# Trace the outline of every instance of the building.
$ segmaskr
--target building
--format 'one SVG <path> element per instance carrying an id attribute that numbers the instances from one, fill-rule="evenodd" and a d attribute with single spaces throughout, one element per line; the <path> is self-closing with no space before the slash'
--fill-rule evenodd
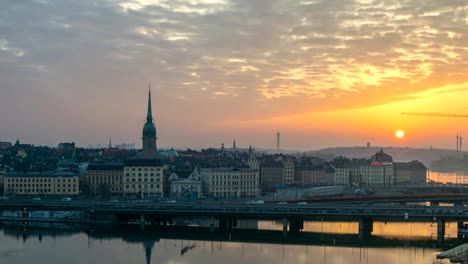
<path id="1" fill-rule="evenodd" d="M 305 186 L 321 186 L 332 185 L 334 181 L 334 175 L 335 175 L 333 170 L 328 170 L 322 166 L 306 167 L 300 167 L 295 168 L 295 182 L 300 185 Z"/>
<path id="2" fill-rule="evenodd" d="M 57 147 L 57 150 L 60 151 L 74 151 L 75 149 L 75 143 L 73 142 L 69 143 L 67 142 L 62 142 L 64 143 L 59 143 Z"/>
<path id="3" fill-rule="evenodd" d="M 427 179 L 427 169 L 424 164 L 418 161 L 413 161 L 405 163 L 394 163 L 394 184 L 398 185 L 411 184 L 425 184 Z"/>
<path id="4" fill-rule="evenodd" d="M 124 191 L 124 195 L 132 194 L 135 195 L 139 195 L 143 197 L 146 195 L 160 196 L 162 197 L 164 193 L 164 168 L 161 160 L 155 159 L 141 159 L 135 158 L 133 159 L 128 159 L 124 161 L 124 172 L 123 177 Z"/>
<path id="5" fill-rule="evenodd" d="M 271 191 L 272 190 L 273 190 L 278 186 L 283 184 L 283 166 L 282 162 L 273 161 L 269 161 L 267 162 L 263 162 L 260 168 L 260 175 L 261 185 L 262 189 Z"/>
<path id="6" fill-rule="evenodd" d="M 383 152 L 382 148 L 380 151 L 375 154 L 371 157 L 371 162 L 388 163 L 393 163 L 393 157 Z"/>
<path id="7" fill-rule="evenodd" d="M 51 171 L 53 172 L 9 172 L 4 177 L 4 186 L 5 194 L 26 195 L 79 195 L 79 178 L 77 174 L 68 172 Z"/>
<path id="8" fill-rule="evenodd" d="M 280 155 L 274 156 L 264 156 L 261 164 L 260 171 L 261 184 L 264 189 L 270 190 L 280 185 L 292 185 L 294 182 L 294 171 L 295 163 L 293 158 L 288 156 Z"/>
<path id="9" fill-rule="evenodd" d="M 111 162 L 94 162 L 88 165 L 87 170 L 87 181 L 89 186 L 92 193 L 97 194 L 103 194 L 108 191 L 113 194 L 123 194 L 123 178 L 124 166 L 123 162 L 117 161 L 113 161 Z"/>
<path id="10" fill-rule="evenodd" d="M 247 164 L 250 168 L 259 169 L 260 166 L 259 163 L 258 159 L 254 152 L 254 150 L 251 145 L 249 148 L 249 156 L 247 162 Z"/>
<path id="11" fill-rule="evenodd" d="M 247 167 L 223 167 L 219 168 L 201 168 L 201 177 L 203 184 L 203 191 L 208 197 L 223 198 L 235 198 L 254 197 L 258 195 L 259 191 L 259 173 L 258 169 L 254 169 Z"/>
<path id="12" fill-rule="evenodd" d="M 155 124 L 153 123 L 151 94 L 151 86 L 148 95 L 148 101 L 146 122 L 143 128 L 142 135 L 142 152 L 134 157 L 124 160 L 123 185 L 123 189 L 124 195 L 138 195 L 142 198 L 147 195 L 164 197 L 164 186 L 165 182 L 164 167 L 160 159 L 156 144 L 157 136 Z"/>
<path id="13" fill-rule="evenodd" d="M 157 149 L 157 133 L 155 125 L 153 122 L 152 109 L 151 94 L 151 90 L 149 90 L 148 100 L 147 113 L 146 122 L 143 128 L 142 139 L 142 158 L 147 159 L 154 159 L 159 157 Z"/>
<path id="14" fill-rule="evenodd" d="M 202 194 L 202 185 L 201 176 L 197 169 L 186 178 L 178 178 L 177 174 L 173 173 L 170 178 L 170 196 L 185 197 L 194 199 L 199 198 Z"/>
<path id="15" fill-rule="evenodd" d="M 394 182 L 394 174 L 393 163 L 385 163 L 373 162 L 369 165 L 365 166 L 359 166 L 359 176 L 361 177 L 359 186 L 378 188 L 385 187 L 389 187 L 393 186 Z"/>
<path id="16" fill-rule="evenodd" d="M 333 166 L 334 170 L 333 184 L 337 186 L 350 186 L 351 184 L 351 168 L 345 167 L 334 167 Z"/>
<path id="17" fill-rule="evenodd" d="M 12 143 L 10 142 L 0 142 L 0 150 L 4 150 L 12 147 Z"/>

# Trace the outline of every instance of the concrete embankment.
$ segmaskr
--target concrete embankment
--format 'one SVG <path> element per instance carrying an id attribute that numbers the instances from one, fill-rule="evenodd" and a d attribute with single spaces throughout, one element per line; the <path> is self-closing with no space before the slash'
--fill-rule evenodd
<path id="1" fill-rule="evenodd" d="M 468 243 L 464 244 L 448 250 L 437 255 L 437 259 L 448 259 L 452 262 L 460 263 L 468 261 Z"/>

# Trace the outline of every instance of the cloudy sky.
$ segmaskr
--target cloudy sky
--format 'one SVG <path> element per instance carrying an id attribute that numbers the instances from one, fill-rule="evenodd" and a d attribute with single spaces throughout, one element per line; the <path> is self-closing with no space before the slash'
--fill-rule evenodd
<path id="1" fill-rule="evenodd" d="M 399 0 L 391 1 L 369 0 L 150 0 L 60 0 L 8 1 L 0 3 L 0 141 L 13 141 L 17 138 L 26 143 L 54 145 L 62 141 L 75 141 L 78 145 L 105 144 L 111 136 L 115 143 L 134 142 L 139 146 L 145 116 L 148 82 L 152 83 L 154 115 L 158 130 L 158 145 L 164 147 L 200 147 L 231 145 L 234 137 L 242 148 L 251 145 L 264 148 L 275 148 L 275 131 L 281 130 L 283 149 L 316 149 L 328 146 L 348 146 L 364 144 L 427 147 L 454 147 L 456 132 L 468 136 L 468 119 L 400 116 L 402 111 L 468 113 L 468 2 L 464 0 Z M 393 135 L 398 128 L 406 131 L 405 138 L 397 140 Z"/>

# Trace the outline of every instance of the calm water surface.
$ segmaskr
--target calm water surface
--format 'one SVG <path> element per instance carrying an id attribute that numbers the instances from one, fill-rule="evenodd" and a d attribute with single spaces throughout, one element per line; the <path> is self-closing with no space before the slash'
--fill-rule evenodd
<path id="1" fill-rule="evenodd" d="M 170 239 L 153 240 L 149 237 L 133 239 L 113 238 L 99 239 L 93 238 L 82 232 L 69 233 L 55 232 L 44 232 L 40 240 L 37 233 L 31 233 L 24 239 L 21 233 L 2 230 L 0 234 L 0 264 L 7 263 L 23 264 L 30 263 L 66 264 L 83 263 L 111 263 L 115 264 L 142 263 L 165 263 L 169 264 L 196 263 L 204 264 L 219 263 L 227 264 L 248 263 L 262 264 L 281 263 L 325 263 L 362 264 L 367 263 L 390 264 L 404 264 L 449 263 L 448 261 L 438 261 L 434 256 L 441 251 L 430 246 L 425 247 L 417 247 L 405 246 L 404 241 L 398 246 L 388 248 L 327 246 L 313 245 L 292 245 L 226 242 L 198 241 Z M 422 237 L 432 239 L 435 227 L 430 224 L 414 223 L 376 223 L 374 230 L 375 235 L 402 237 Z M 306 223 L 305 227 L 306 231 L 319 231 L 343 233 L 354 233 L 358 230 L 356 223 Z M 278 227 L 275 223 L 264 222 L 259 224 L 260 228 L 274 229 Z M 449 224 L 447 232 L 449 236 L 456 232 Z"/>
<path id="2" fill-rule="evenodd" d="M 468 173 L 466 172 L 455 172 L 449 173 L 437 172 L 429 170 L 428 171 L 427 176 L 427 180 L 430 182 L 448 183 L 461 184 L 468 184 Z"/>

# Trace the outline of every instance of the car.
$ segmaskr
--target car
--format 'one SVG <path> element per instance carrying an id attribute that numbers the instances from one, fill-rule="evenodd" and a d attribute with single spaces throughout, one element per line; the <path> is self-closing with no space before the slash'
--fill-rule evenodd
<path id="1" fill-rule="evenodd" d="M 166 203 L 176 203 L 176 201 L 174 200 L 170 200 L 166 201 Z"/>
<path id="2" fill-rule="evenodd" d="M 62 198 L 62 201 L 71 201 L 71 198 L 69 197 L 64 197 L 66 198 Z"/>
<path id="3" fill-rule="evenodd" d="M 297 205 L 306 205 L 309 203 L 305 202 L 298 202 Z"/>
<path id="4" fill-rule="evenodd" d="M 287 205 L 287 202 L 279 202 L 276 204 L 281 205 Z"/>
<path id="5" fill-rule="evenodd" d="M 35 197 L 31 199 L 34 201 L 39 201 L 42 199 L 39 197 Z"/>

